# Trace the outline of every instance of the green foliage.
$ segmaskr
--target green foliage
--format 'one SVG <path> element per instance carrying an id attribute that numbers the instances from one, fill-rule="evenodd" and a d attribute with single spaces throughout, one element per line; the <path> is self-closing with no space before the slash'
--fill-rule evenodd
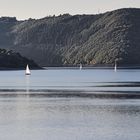
<path id="1" fill-rule="evenodd" d="M 0 18 L 0 47 L 7 48 L 14 50 L 21 53 L 22 55 L 32 59 L 36 61 L 39 65 L 43 66 L 47 66 L 68 65 L 66 64 L 75 65 L 80 63 L 89 64 L 108 64 L 113 65 L 116 59 L 121 64 L 140 64 L 140 26 L 140 9 L 127 8 L 129 9 L 121 9 L 106 13 L 97 15 L 76 15 L 72 16 L 68 14 L 61 15 L 57 16 L 51 16 L 36 20 L 35 19 L 31 19 L 24 21 L 20 21 Z"/>
<path id="2" fill-rule="evenodd" d="M 0 68 L 8 68 L 8 69 L 12 68 L 16 68 L 20 69 L 21 68 L 25 68 L 27 64 L 29 64 L 31 68 L 38 68 L 40 67 L 36 65 L 33 61 L 21 56 L 19 53 L 15 53 L 11 50 L 7 51 L 4 49 L 0 49 Z"/>

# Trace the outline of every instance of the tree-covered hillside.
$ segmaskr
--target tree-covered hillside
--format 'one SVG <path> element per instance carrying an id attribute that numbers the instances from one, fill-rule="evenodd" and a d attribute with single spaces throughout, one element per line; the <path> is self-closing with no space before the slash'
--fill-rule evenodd
<path id="1" fill-rule="evenodd" d="M 130 64 L 140 64 L 140 9 L 135 9 L 132 8 L 128 9 L 121 9 L 109 12 L 103 14 L 93 15 L 76 15 L 72 16 L 68 14 L 57 16 L 47 17 L 40 19 L 31 19 L 24 21 L 18 21 L 14 18 L 4 17 L 0 19 L 0 47 L 9 48 L 13 50 L 21 53 L 22 55 L 32 59 L 40 65 L 43 66 L 66 65 L 69 64 L 75 65 L 80 63 L 89 64 L 109 64 L 113 65 L 116 59 L 121 65 Z"/>
<path id="2" fill-rule="evenodd" d="M 36 69 L 41 67 L 38 66 L 38 65 L 33 62 L 33 61 L 21 56 L 19 53 L 15 53 L 12 51 L 7 51 L 4 49 L 0 49 L 0 70 L 3 69 L 25 69 L 27 64 L 31 67 L 30 68 Z"/>

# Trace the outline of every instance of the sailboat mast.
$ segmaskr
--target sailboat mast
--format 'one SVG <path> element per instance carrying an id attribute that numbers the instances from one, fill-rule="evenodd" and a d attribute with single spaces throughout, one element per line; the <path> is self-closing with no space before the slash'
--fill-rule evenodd
<path id="1" fill-rule="evenodd" d="M 115 60 L 115 62 L 114 70 L 116 73 L 117 69 L 117 64 Z"/>

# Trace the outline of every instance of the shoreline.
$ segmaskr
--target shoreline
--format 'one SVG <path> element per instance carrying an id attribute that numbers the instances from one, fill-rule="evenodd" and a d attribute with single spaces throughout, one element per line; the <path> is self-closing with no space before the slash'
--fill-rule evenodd
<path id="1" fill-rule="evenodd" d="M 58 69 L 62 70 L 60 69 L 80 69 L 80 67 L 78 66 L 57 66 L 59 67 L 55 66 L 53 67 L 42 67 L 42 68 L 47 70 L 48 69 L 49 70 Z M 112 66 L 84 66 L 82 67 L 83 71 L 85 69 L 114 69 L 114 67 Z M 118 67 L 116 68 L 118 69 L 140 69 L 140 66 L 120 66 Z"/>
<path id="2" fill-rule="evenodd" d="M 80 69 L 80 67 L 78 66 L 47 66 L 49 67 L 45 66 L 47 67 L 41 67 L 37 68 L 39 67 L 35 68 L 30 68 L 30 70 L 52 70 L 59 69 L 57 70 L 66 69 Z M 82 68 L 82 70 L 91 69 L 114 69 L 114 66 L 91 66 L 83 65 Z M 140 65 L 138 66 L 139 65 L 133 66 L 127 65 L 129 66 L 118 66 L 117 69 L 140 69 Z M 20 70 L 24 70 L 27 68 L 12 68 L 0 67 L 0 71 L 9 71 Z"/>
<path id="3" fill-rule="evenodd" d="M 25 68 L 6 68 L 2 67 L 4 68 L 0 68 L 0 71 L 15 71 L 22 70 L 26 70 L 26 66 Z M 41 70 L 45 69 L 40 67 L 38 68 L 30 68 L 30 70 Z"/>

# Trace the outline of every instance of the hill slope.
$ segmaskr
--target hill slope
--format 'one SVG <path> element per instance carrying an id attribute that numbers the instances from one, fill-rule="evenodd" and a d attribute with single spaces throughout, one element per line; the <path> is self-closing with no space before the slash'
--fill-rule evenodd
<path id="1" fill-rule="evenodd" d="M 21 56 L 19 53 L 15 53 L 11 51 L 7 51 L 4 49 L 0 49 L 0 70 L 3 69 L 25 69 L 26 65 L 29 64 L 30 68 L 39 68 L 39 66 L 37 65 L 32 61 L 26 58 Z"/>
<path id="2" fill-rule="evenodd" d="M 68 14 L 58 16 L 48 17 L 42 19 L 34 20 L 36 19 L 31 19 L 24 21 L 18 21 L 14 18 L 9 18 L 4 17 L 0 19 L 0 26 L 2 27 L 0 30 L 0 47 L 13 49 L 13 50 L 21 53 L 22 55 L 32 59 L 36 62 L 42 66 L 48 66 L 70 64 L 77 64 L 81 63 L 88 64 L 113 64 L 116 59 L 121 65 L 128 64 L 140 64 L 140 9 L 133 9 L 121 9 L 97 15 L 78 15 L 72 16 Z"/>

